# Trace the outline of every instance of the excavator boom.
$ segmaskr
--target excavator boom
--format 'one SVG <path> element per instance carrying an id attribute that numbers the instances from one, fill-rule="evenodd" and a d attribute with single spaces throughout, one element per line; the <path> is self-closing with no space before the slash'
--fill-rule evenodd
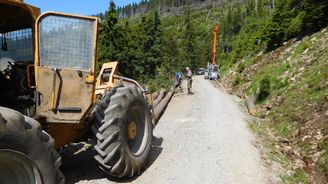
<path id="1" fill-rule="evenodd" d="M 212 64 L 215 65 L 216 63 L 216 51 L 217 37 L 217 33 L 219 29 L 218 25 L 216 25 L 214 26 L 213 35 L 213 49 L 212 53 L 213 51 L 212 58 Z"/>

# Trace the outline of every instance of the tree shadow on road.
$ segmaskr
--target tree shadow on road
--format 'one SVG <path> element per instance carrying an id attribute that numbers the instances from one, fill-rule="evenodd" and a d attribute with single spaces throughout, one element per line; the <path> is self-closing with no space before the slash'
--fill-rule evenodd
<path id="1" fill-rule="evenodd" d="M 105 172 L 100 169 L 97 162 L 93 157 L 97 154 L 93 147 L 95 140 L 91 139 L 86 142 L 74 143 L 65 148 L 61 150 L 62 160 L 63 160 L 63 164 L 61 168 L 66 178 L 66 184 L 72 184 L 84 180 L 88 181 L 93 180 L 103 180 L 107 181 L 108 180 L 120 183 L 125 183 L 130 182 L 140 177 L 137 175 L 132 178 L 125 178 L 119 179 L 112 177 L 108 176 Z M 161 146 L 164 138 L 158 138 L 154 136 L 153 138 L 152 145 L 149 157 L 145 167 L 142 171 L 140 175 L 148 169 L 154 163 L 161 153 L 163 148 Z"/>

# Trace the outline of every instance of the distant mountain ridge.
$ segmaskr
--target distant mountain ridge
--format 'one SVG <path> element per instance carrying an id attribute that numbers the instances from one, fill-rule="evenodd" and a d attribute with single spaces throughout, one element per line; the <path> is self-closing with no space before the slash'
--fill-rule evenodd
<path id="1" fill-rule="evenodd" d="M 118 11 L 120 12 L 120 16 L 123 17 L 128 17 L 138 15 L 140 15 L 154 11 L 158 11 L 161 16 L 180 15 L 182 15 L 185 8 L 188 7 L 193 10 L 197 10 L 210 8 L 220 6 L 224 6 L 225 4 L 229 4 L 237 2 L 239 2 L 242 0 L 143 0 L 139 3 L 135 3 L 127 5 L 122 7 L 118 7 Z"/>

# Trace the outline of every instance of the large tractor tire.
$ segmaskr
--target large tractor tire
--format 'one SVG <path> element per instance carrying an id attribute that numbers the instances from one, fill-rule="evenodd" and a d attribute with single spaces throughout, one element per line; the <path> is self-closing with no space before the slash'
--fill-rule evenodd
<path id="1" fill-rule="evenodd" d="M 50 135 L 43 131 L 39 123 L 33 119 L 23 115 L 16 111 L 4 107 L 0 107 L 0 184 L 9 184 L 13 183 L 20 184 L 56 184 L 65 182 L 64 176 L 59 169 L 61 165 L 61 157 L 53 147 L 53 140 Z"/>
<path id="2" fill-rule="evenodd" d="M 135 87 L 119 87 L 106 94 L 103 99 L 98 105 L 95 111 L 95 116 L 98 121 L 100 120 L 100 125 L 96 134 L 97 142 L 95 149 L 99 154 L 94 157 L 99 163 L 101 168 L 111 175 L 118 178 L 127 177 L 131 177 L 140 173 L 145 164 L 151 148 L 153 127 L 152 126 L 152 120 L 149 106 L 140 89 Z"/>

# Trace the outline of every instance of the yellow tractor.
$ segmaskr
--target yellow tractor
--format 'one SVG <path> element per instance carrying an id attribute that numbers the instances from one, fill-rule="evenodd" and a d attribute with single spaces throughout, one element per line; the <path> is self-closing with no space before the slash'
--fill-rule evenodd
<path id="1" fill-rule="evenodd" d="M 153 126 L 147 91 L 135 81 L 118 75 L 118 62 L 105 63 L 96 77 L 98 26 L 98 18 L 52 12 L 41 14 L 39 9 L 25 3 L 21 0 L 0 0 L 0 143 L 0 184 L 13 183 L 44 183 L 49 184 L 65 182 L 64 177 L 59 169 L 61 165 L 61 157 L 57 151 L 61 147 L 77 140 L 81 140 L 87 132 L 94 132 L 97 142 L 94 147 L 97 153 L 95 159 L 103 170 L 114 177 L 131 177 L 140 172 L 144 165 L 149 154 L 151 146 Z"/>

